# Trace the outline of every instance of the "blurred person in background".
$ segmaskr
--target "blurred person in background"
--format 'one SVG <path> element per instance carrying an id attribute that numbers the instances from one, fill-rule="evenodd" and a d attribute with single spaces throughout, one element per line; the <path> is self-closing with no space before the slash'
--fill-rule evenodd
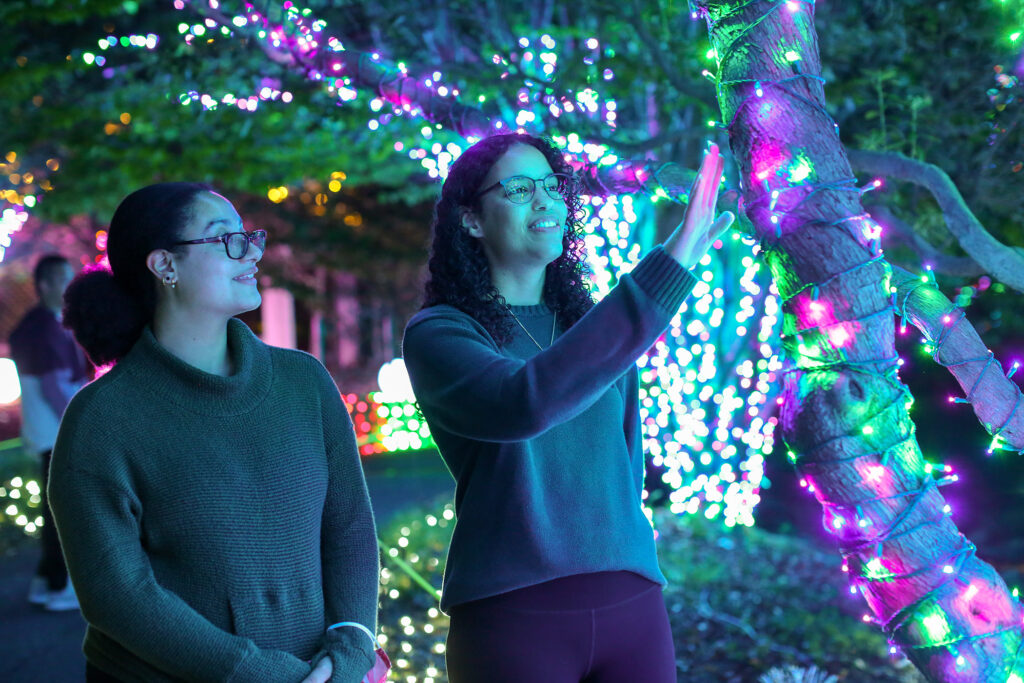
<path id="1" fill-rule="evenodd" d="M 72 397 L 86 380 L 86 362 L 83 354 L 70 333 L 61 324 L 63 293 L 75 274 L 70 262 L 63 256 L 52 254 L 41 257 L 32 273 L 39 303 L 26 313 L 9 337 L 11 355 L 16 365 L 22 390 L 21 403 L 23 448 L 28 452 L 38 454 L 41 462 L 41 514 L 43 521 L 41 532 L 42 556 L 30 585 L 28 601 L 52 611 L 74 610 L 79 607 L 68 573 L 46 495 L 51 455 L 61 418 Z"/>

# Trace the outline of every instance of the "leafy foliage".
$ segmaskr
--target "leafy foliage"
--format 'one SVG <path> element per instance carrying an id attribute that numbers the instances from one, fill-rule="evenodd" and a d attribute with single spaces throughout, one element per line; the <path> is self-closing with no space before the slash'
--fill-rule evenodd
<path id="1" fill-rule="evenodd" d="M 9 0 L 0 9 L 0 22 L 17 28 L 0 49 L 8 68 L 0 74 L 2 88 L 0 148 L 18 151 L 53 189 L 36 210 L 52 221 L 83 213 L 106 218 L 126 191 L 154 180 L 185 177 L 214 183 L 259 219 L 268 211 L 294 226 L 287 243 L 316 263 L 347 267 L 361 276 L 422 259 L 430 204 L 437 186 L 405 152 L 430 138 L 442 144 L 453 137 L 406 116 L 374 116 L 367 106 L 375 94 L 364 90 L 348 104 L 269 57 L 240 30 L 232 37 L 211 29 L 187 45 L 182 34 L 203 19 L 190 5 L 180 11 L 164 0 L 73 3 Z M 508 120 L 526 101 L 542 115 L 525 127 L 607 143 L 622 156 L 652 156 L 690 166 L 706 137 L 725 138 L 705 123 L 717 116 L 714 87 L 701 74 L 716 68 L 702 24 L 691 20 L 686 2 L 588 0 L 575 4 L 471 2 L 466 0 L 430 5 L 404 0 L 386 3 L 310 1 L 303 3 L 351 50 L 379 53 L 383 59 L 405 63 L 413 76 L 440 72 L 462 99 Z M 1021 86 L 1015 75 L 1020 45 L 1007 36 L 1020 19 L 1020 3 L 989 0 L 967 5 L 947 0 L 930 6 L 905 0 L 872 0 L 862 3 L 817 3 L 817 24 L 831 107 L 844 141 L 851 146 L 898 151 L 937 164 L 950 173 L 983 223 L 1004 242 L 1021 244 L 1021 115 Z M 932 242 L 956 252 L 932 199 L 918 187 L 892 187 L 874 199 L 892 207 Z M 614 121 L 576 111 L 556 119 L 546 113 L 545 104 L 589 90 L 617 104 Z M 252 113 L 227 104 L 207 111 L 197 102 L 180 104 L 187 93 L 247 97 L 265 88 L 290 93 L 294 99 L 263 101 Z M 346 222 L 354 201 L 368 191 L 381 210 L 366 218 L 362 235 Z M 122 43 L 101 50 L 99 40 L 134 34 L 160 38 L 152 50 Z M 302 190 L 308 184 L 323 186 L 339 170 L 347 175 L 344 193 Z M 299 192 L 280 207 L 266 199 L 269 188 L 290 187 Z M 546 35 L 559 66 L 549 75 L 539 69 Z M 263 0 L 255 5 L 263 13 L 280 13 L 280 3 Z M 367 234 L 398 233 L 397 240 L 367 240 Z M 914 255 L 896 250 L 895 260 L 914 265 Z M 221 12 L 241 11 L 241 3 L 222 2 Z M 59 159 L 59 171 L 48 172 L 43 161 Z M 366 125 L 374 117 L 386 122 L 380 131 Z M 1002 321 L 1008 334 L 1024 323 Z M 87 52 L 106 60 L 86 63 Z"/>

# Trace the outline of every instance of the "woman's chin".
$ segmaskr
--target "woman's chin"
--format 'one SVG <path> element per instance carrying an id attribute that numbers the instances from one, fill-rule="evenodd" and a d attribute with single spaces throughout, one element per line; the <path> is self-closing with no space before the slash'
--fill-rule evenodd
<path id="1" fill-rule="evenodd" d="M 255 289 L 252 294 L 248 297 L 246 302 L 240 305 L 236 315 L 238 315 L 255 310 L 262 304 L 262 298 L 260 293 Z"/>

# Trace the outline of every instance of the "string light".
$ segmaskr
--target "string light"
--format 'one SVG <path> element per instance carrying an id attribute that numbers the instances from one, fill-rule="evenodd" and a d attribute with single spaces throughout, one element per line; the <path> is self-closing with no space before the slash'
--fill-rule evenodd
<path id="1" fill-rule="evenodd" d="M 289 63 L 310 81 L 322 85 L 343 103 L 354 101 L 361 89 L 371 93 L 383 106 L 375 111 L 376 129 L 396 118 L 420 117 L 451 133 L 443 143 L 471 144 L 492 133 L 518 130 L 558 134 L 560 117 L 567 113 L 598 122 L 614 131 L 617 117 L 616 103 L 591 85 L 574 92 L 554 93 L 544 76 L 556 79 L 559 65 L 555 38 L 521 36 L 518 44 L 524 51 L 506 55 L 492 54 L 491 63 L 498 69 L 497 80 L 517 79 L 522 84 L 515 95 L 515 109 L 496 116 L 461 101 L 459 85 L 443 81 L 443 74 L 436 70 L 419 77 L 410 76 L 402 63 L 389 62 L 376 53 L 348 51 L 342 41 L 327 34 L 325 22 L 313 18 L 311 9 L 299 9 L 292 1 L 277 10 L 260 11 L 246 3 L 244 15 L 231 17 L 201 1 L 181 2 L 179 9 L 191 7 L 207 18 L 205 25 L 228 27 L 228 35 L 243 35 L 260 41 L 281 63 Z M 586 161 L 576 165 L 579 178 L 589 192 L 596 195 L 635 193 L 675 196 L 686 192 L 696 173 L 653 160 L 622 160 L 604 145 L 592 145 Z M 197 103 L 210 109 L 227 102 L 253 112 L 264 99 L 262 94 L 219 96 L 189 90 L 178 98 L 184 104 Z M 434 145 L 408 149 L 409 157 L 421 161 L 431 177 L 445 178 L 445 160 L 425 161 L 428 153 L 437 156 Z M 615 77 L 612 69 L 601 69 L 593 54 L 584 55 L 583 62 L 604 80 Z M 610 58 L 616 53 L 608 46 L 600 54 Z M 292 100 L 288 92 L 280 93 L 282 103 Z M 436 129 L 423 137 L 437 136 Z"/>
<path id="2" fill-rule="evenodd" d="M 675 319 L 669 332 L 641 361 L 641 415 L 647 448 L 656 466 L 664 468 L 663 483 L 672 490 L 670 503 L 675 511 L 721 515 L 726 524 L 751 524 L 763 475 L 764 457 L 774 444 L 774 387 L 779 364 L 771 343 L 779 320 L 777 299 L 755 259 L 757 246 L 736 239 L 719 246 L 719 255 L 729 254 L 729 271 L 743 271 L 737 302 L 723 301 L 723 289 L 701 282 L 692 308 Z M 443 179 L 464 148 L 492 130 L 514 128 L 544 129 L 566 112 L 597 119 L 614 128 L 617 106 L 594 86 L 559 95 L 544 90 L 542 84 L 558 76 L 558 41 L 550 35 L 520 36 L 517 52 L 491 57 L 500 77 L 521 79 L 511 122 L 495 119 L 457 100 L 459 89 L 436 70 L 418 78 L 375 54 L 350 52 L 307 12 L 292 5 L 274 21 L 247 5 L 244 20 L 205 12 L 225 23 L 251 32 L 274 48 L 287 50 L 309 78 L 337 88 L 341 82 L 353 92 L 340 98 L 348 102 L 360 87 L 372 91 L 370 124 L 384 125 L 388 117 L 418 116 L 433 124 L 420 127 L 421 144 L 395 148 L 421 164 L 430 177 Z M 638 205 L 621 191 L 647 193 L 654 199 L 681 200 L 694 175 L 667 164 L 624 162 L 604 144 L 585 142 L 575 133 L 552 136 L 565 149 L 582 182 L 591 208 L 585 240 L 594 270 L 593 286 L 598 298 L 632 267 L 646 247 L 636 237 Z M 348 398 L 362 453 L 369 454 L 432 446 L 428 428 L 408 402 L 383 400 L 374 395 Z M 615 76 L 587 54 L 583 60 L 605 79 Z M 269 189 L 272 202 L 287 198 L 287 187 Z M 214 107 L 217 102 L 192 92 L 188 99 Z M 732 321 L 724 318 L 728 304 L 740 311 Z M 704 418 L 715 420 L 715 431 L 704 430 Z M 596 38 L 586 42 L 593 51 L 601 44 Z M 698 366 L 695 370 L 680 371 L 688 362 Z M 714 264 L 720 281 L 723 263 Z M 766 317 L 754 314 L 767 308 Z"/>
<path id="3" fill-rule="evenodd" d="M 734 233 L 701 260 L 700 281 L 665 333 L 638 362 L 640 373 L 640 414 L 645 448 L 655 469 L 662 469 L 661 484 L 669 486 L 669 509 L 678 514 L 702 513 L 709 518 L 720 517 L 726 525 L 752 525 L 764 474 L 764 457 L 774 448 L 776 374 L 781 366 L 771 341 L 777 336 L 778 304 L 774 288 L 756 260 L 757 246 Z M 651 204 L 641 204 L 628 195 L 586 196 L 589 208 L 584 238 L 588 260 L 593 269 L 592 284 L 598 300 L 607 294 L 623 273 L 630 272 L 650 245 L 641 244 L 636 236 L 645 220 L 653 220 Z M 719 285 L 732 273 L 742 272 L 737 286 L 726 288 Z"/>
<path id="4" fill-rule="evenodd" d="M 438 516 L 432 513 L 413 519 L 399 527 L 395 533 L 387 534 L 378 542 L 383 553 L 380 580 L 381 610 L 379 621 L 380 641 L 392 655 L 396 673 L 405 674 L 420 672 L 428 678 L 439 677 L 444 670 L 445 641 L 448 629 L 448 619 L 436 606 L 439 599 L 438 588 L 431 584 L 427 577 L 440 577 L 440 559 L 449 543 L 455 517 L 453 505 L 447 503 Z M 396 611 L 396 607 L 412 604 L 423 609 L 414 616 Z M 429 556 L 417 554 L 410 540 L 416 538 L 416 547 L 431 549 Z"/>
<path id="5" fill-rule="evenodd" d="M 942 367 L 955 368 L 972 364 L 980 364 L 981 368 L 965 397 L 949 397 L 950 402 L 960 404 L 973 403 L 977 392 L 990 369 L 1002 372 L 1001 366 L 990 349 L 982 355 L 954 360 L 948 360 L 941 357 L 945 345 L 958 325 L 966 320 L 966 313 L 957 304 L 953 304 L 941 316 L 943 323 L 938 334 L 934 336 L 929 328 L 922 330 L 925 336 L 923 346 L 928 354 Z M 1015 384 L 1008 382 L 1007 387 L 1014 393 L 1013 405 L 1003 422 L 997 426 L 985 423 L 983 425 L 993 438 L 987 452 L 990 454 L 999 449 L 1014 451 L 1018 454 L 1024 454 L 1024 448 L 1016 449 L 1006 443 L 1002 438 L 1004 433 L 1010 426 L 1024 402 L 1024 396 Z M 939 293 L 931 269 L 926 269 L 920 280 L 904 287 L 900 293 L 902 300 L 898 307 L 902 321 L 901 328 L 905 328 L 905 322 L 908 317 L 908 305 L 912 297 L 923 291 Z M 1007 379 L 1011 379 L 1019 367 L 1019 361 L 1014 361 L 1005 375 Z"/>
<path id="6" fill-rule="evenodd" d="M 746 211 L 759 230 L 766 256 L 782 273 L 793 259 L 783 251 L 784 239 L 797 230 L 841 229 L 863 250 L 863 258 L 823 281 L 800 284 L 791 272 L 783 281 L 784 347 L 790 360 L 784 375 L 800 374 L 788 401 L 800 401 L 800 395 L 816 388 L 830 389 L 843 373 L 852 381 L 889 389 L 893 398 L 873 414 L 863 415 L 855 427 L 799 453 L 789 450 L 806 488 L 823 504 L 825 528 L 837 537 L 854 594 L 860 589 L 873 607 L 891 603 L 905 585 L 907 602 L 880 623 L 893 647 L 932 667 L 943 650 L 949 659 L 933 670 L 950 667 L 962 672 L 980 663 L 967 655 L 966 645 L 982 639 L 1002 639 L 1010 661 L 999 660 L 1004 676 L 1017 668 L 1021 607 L 1002 590 L 998 581 L 983 587 L 969 581 L 978 564 L 974 546 L 960 534 L 949 535 L 950 506 L 942 504 L 935 488 L 958 480 L 947 467 L 924 466 L 909 416 L 910 394 L 898 378 L 899 357 L 865 358 L 862 346 L 851 343 L 861 335 L 884 338 L 899 307 L 891 269 L 881 255 L 879 226 L 863 213 L 825 222 L 818 207 L 808 212 L 810 199 L 824 195 L 843 210 L 855 204 L 843 196 L 879 188 L 878 179 L 859 189 L 854 178 L 821 179 L 803 151 L 773 142 L 787 137 L 777 124 L 780 113 L 797 107 L 825 132 L 837 130 L 823 103 L 822 81 L 806 58 L 813 57 L 812 1 L 776 1 L 715 6 L 714 15 L 701 3 L 719 58 L 719 100 L 732 109 L 726 128 L 751 144 Z M 904 566 L 905 556 L 897 546 L 909 534 L 932 525 L 946 525 L 951 543 L 928 559 L 914 558 L 919 566 Z M 857 281 L 861 290 L 872 280 L 883 284 L 876 297 L 887 304 L 862 314 L 831 309 L 851 298 L 844 284 Z M 805 44 L 776 46 L 782 59 L 762 65 L 743 60 L 757 40 L 768 25 L 768 35 L 782 35 Z M 980 599 L 987 612 L 979 633 L 965 633 L 947 617 L 946 610 Z M 945 340 L 962 318 L 950 311 L 936 338 L 926 340 L 929 352 L 937 357 Z M 842 466 L 859 475 L 859 480 L 830 483 L 827 491 L 813 485 L 817 478 Z M 933 287 L 934 275 L 927 269 L 917 287 Z M 994 431 L 994 445 L 1013 415 Z M 929 589 L 922 595 L 915 577 L 924 578 Z M 981 375 L 993 360 L 989 357 L 964 361 L 986 363 Z M 771 125 L 772 135 L 761 136 L 755 132 Z M 753 66 L 776 69 L 780 75 L 770 74 Z M 743 78 L 730 77 L 734 70 L 742 70 Z M 994 672 L 988 662 L 982 662 L 985 672 Z M 893 436 L 891 424 L 903 431 Z"/>
<path id="7" fill-rule="evenodd" d="M 850 359 L 846 353 L 847 345 L 868 326 L 884 324 L 885 317 L 893 313 L 894 303 L 885 309 L 872 312 L 854 320 L 841 319 L 831 311 L 819 311 L 816 318 L 808 318 L 801 310 L 815 310 L 805 301 L 788 295 L 782 304 L 788 320 L 798 323 L 787 329 L 784 343 L 797 360 L 797 370 L 823 375 L 840 370 L 860 372 L 873 378 L 881 377 L 899 388 L 897 375 L 898 359 Z M 858 188 L 852 178 L 824 182 L 817 177 L 815 167 L 797 153 L 789 154 L 784 150 L 765 149 L 761 164 L 756 163 L 750 182 L 764 182 L 770 199 L 765 206 L 748 206 L 748 213 L 762 213 L 766 223 L 774 226 L 775 240 L 770 243 L 762 240 L 761 250 L 771 257 L 783 235 L 808 221 L 797 211 L 818 193 L 862 192 L 877 186 Z M 434 122 L 443 121 L 460 135 L 466 128 L 451 113 L 457 108 L 441 94 L 434 78 L 422 86 L 436 89 L 423 97 L 419 81 L 403 101 L 401 84 L 395 92 L 390 83 L 405 83 L 401 78 L 387 83 L 381 78 L 374 81 L 372 67 L 384 64 L 375 54 L 368 60 L 361 56 L 346 55 L 346 59 L 334 61 L 353 80 L 345 86 L 375 87 L 388 103 L 404 113 L 424 116 Z M 823 117 L 829 117 L 824 108 L 797 90 L 797 84 L 812 91 L 821 81 L 820 77 L 809 75 L 803 57 L 804 45 L 782 45 L 779 55 L 794 73 L 791 77 L 776 79 L 760 78 L 748 84 L 754 97 L 763 102 L 756 114 L 769 120 L 778 113 L 780 106 L 777 96 L 806 104 Z M 878 268 L 881 272 L 888 292 L 890 275 L 887 265 L 876 260 L 881 229 L 864 216 L 850 216 L 825 227 L 848 230 L 865 248 L 867 258 L 855 269 Z M 599 178 L 603 168 L 621 171 L 619 177 L 640 186 L 654 198 L 672 197 L 674 193 L 662 187 L 648 187 L 646 182 L 659 180 L 655 169 L 629 167 L 610 154 L 604 154 L 595 160 L 588 160 L 591 165 L 583 175 L 586 179 Z M 537 125 L 546 117 L 560 117 L 549 107 L 536 102 L 531 107 L 518 109 L 508 121 L 476 118 L 476 122 L 493 125 L 493 130 L 507 130 Z M 533 47 L 528 60 L 525 55 L 514 64 L 512 59 L 495 54 L 494 65 L 505 69 L 500 78 L 521 74 L 524 64 L 541 69 L 538 79 L 554 72 L 558 62 L 543 58 L 541 48 Z M 861 509 L 855 525 L 839 525 L 848 529 L 874 529 L 875 539 L 884 543 L 891 529 L 877 529 L 868 512 Z M 795 22 L 806 21 L 805 14 L 814 7 L 812 2 L 791 2 L 770 4 L 769 13 L 784 5 Z M 715 55 L 724 73 L 733 55 L 731 48 L 748 37 L 740 32 L 729 46 L 716 46 Z M 429 148 L 434 166 L 427 170 L 442 178 L 445 170 L 439 151 L 432 143 Z M 935 485 L 929 476 L 916 492 L 899 492 L 908 496 L 910 507 Z M 609 251 L 599 263 L 603 269 L 629 264 L 626 259 Z M 886 476 L 886 470 L 869 469 L 871 483 L 879 486 L 891 478 Z M 299 43 L 299 54 L 317 57 L 314 46 L 307 41 Z M 265 30 L 261 35 L 282 46 L 284 34 Z M 314 68 L 309 75 L 315 80 L 324 78 L 325 68 Z M 877 496 L 862 501 L 867 508 L 887 497 Z M 590 111 L 587 101 L 577 99 L 572 107 Z M 426 160 L 425 148 L 409 150 L 421 160 Z M 742 87 L 742 82 L 721 82 L 719 86 Z M 900 407 L 909 403 L 909 395 L 893 403 Z M 536 44 L 527 38 L 519 42 L 525 49 Z M 303 63 L 316 67 L 332 65 L 309 60 Z M 480 111 L 467 109 L 460 112 L 474 117 Z M 344 55 L 344 49 L 335 43 L 333 52 Z M 362 73 L 362 66 L 371 67 L 370 78 Z M 600 195 L 614 195 L 605 184 Z M 611 69 L 603 69 L 601 74 L 613 78 Z M 531 103 L 531 93 L 527 93 L 522 105 Z M 829 286 L 828 281 L 815 284 L 816 289 Z M 293 19 L 303 13 L 288 11 L 288 16 Z M 610 285 L 615 278 L 598 276 Z M 731 130 L 736 117 L 724 126 Z M 813 484 L 809 483 L 808 489 L 818 494 Z M 657 358 L 647 358 L 653 367 Z M 956 654 L 958 664 L 964 655 Z M 654 424 L 663 429 L 655 416 Z"/>

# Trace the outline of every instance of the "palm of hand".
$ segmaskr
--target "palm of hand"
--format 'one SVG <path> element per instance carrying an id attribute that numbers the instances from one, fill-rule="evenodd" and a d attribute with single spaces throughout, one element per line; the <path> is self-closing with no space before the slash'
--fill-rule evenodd
<path id="1" fill-rule="evenodd" d="M 712 245 L 728 228 L 735 218 L 732 213 L 726 212 L 715 218 L 716 201 L 724 167 L 724 160 L 721 156 L 717 145 L 712 144 L 705 156 L 690 193 L 689 202 L 683 221 L 664 244 L 666 251 L 682 265 L 687 268 L 693 267 Z"/>

